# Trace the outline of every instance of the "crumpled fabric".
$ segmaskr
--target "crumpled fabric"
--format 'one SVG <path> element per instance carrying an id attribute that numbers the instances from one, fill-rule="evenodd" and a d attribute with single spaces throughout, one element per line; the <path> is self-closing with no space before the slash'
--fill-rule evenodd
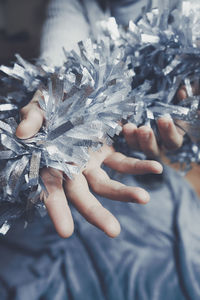
<path id="1" fill-rule="evenodd" d="M 119 237 L 112 240 L 86 221 L 72 207 L 72 212 L 75 220 L 76 230 L 73 236 L 65 240 L 58 237 L 48 218 L 40 219 L 30 225 L 21 233 L 23 225 L 20 221 L 16 227 L 11 229 L 6 238 L 1 236 L 0 251 L 0 298 L 4 300 L 37 300 L 41 299 L 50 300 L 131 300 L 135 299 L 140 300 L 198 300 L 200 296 L 200 239 L 199 235 L 200 221 L 200 201 L 190 186 L 179 177 L 176 172 L 166 167 L 164 176 L 146 176 L 142 183 L 139 176 L 137 181 L 131 176 L 122 175 L 115 173 L 112 177 L 132 186 L 140 184 L 144 188 L 150 189 L 151 201 L 148 205 L 142 207 L 136 204 L 117 203 L 104 199 L 100 199 L 103 205 L 110 210 L 120 220 L 122 231 Z"/>

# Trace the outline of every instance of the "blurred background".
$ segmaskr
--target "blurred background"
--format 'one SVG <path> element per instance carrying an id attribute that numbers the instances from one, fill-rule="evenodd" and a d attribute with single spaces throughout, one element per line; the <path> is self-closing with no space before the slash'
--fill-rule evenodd
<path id="1" fill-rule="evenodd" d="M 3 64 L 10 65 L 15 59 L 15 53 L 19 53 L 23 58 L 33 61 L 38 57 L 39 53 L 40 39 L 42 28 L 45 18 L 46 14 L 46 10 L 49 0 L 0 0 L 0 65 Z M 200 197 L 200 187 L 199 183 L 200 173 L 200 166 L 194 165 L 192 170 L 188 173 L 186 177 L 190 182 L 196 190 Z M 163 154 L 162 158 L 168 165 L 169 163 Z M 179 167 L 178 165 L 174 165 L 174 166 L 177 170 Z"/>
<path id="2" fill-rule="evenodd" d="M 0 0 L 0 64 L 9 64 L 10 62 L 15 60 L 14 55 L 15 53 L 19 53 L 23 58 L 30 59 L 38 57 L 39 49 L 40 37 L 43 23 L 45 19 L 45 13 L 48 0 Z"/>

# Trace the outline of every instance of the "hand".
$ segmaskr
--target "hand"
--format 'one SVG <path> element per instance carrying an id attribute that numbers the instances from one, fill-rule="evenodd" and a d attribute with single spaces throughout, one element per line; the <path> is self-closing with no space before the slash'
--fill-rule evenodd
<path id="1" fill-rule="evenodd" d="M 188 96 L 186 88 L 183 84 L 178 91 L 177 95 L 177 99 L 180 101 L 186 99 Z M 192 93 L 194 96 L 199 95 L 200 91 L 200 83 L 199 79 L 197 79 L 193 81 L 191 85 L 192 89 Z"/>
<path id="2" fill-rule="evenodd" d="M 161 148 L 159 146 L 153 131 L 150 127 L 146 126 L 142 126 L 138 128 L 137 126 L 131 123 L 129 123 L 123 126 L 123 133 L 128 144 L 133 149 L 141 151 L 146 154 L 150 158 L 155 158 L 159 156 Z M 159 133 L 163 144 L 166 149 L 170 150 L 174 150 L 182 146 L 183 139 L 183 132 L 179 128 L 175 126 L 174 122 L 168 117 L 161 117 L 157 122 Z"/>
<path id="3" fill-rule="evenodd" d="M 101 167 L 103 163 L 113 169 L 123 173 L 134 174 L 154 173 L 158 174 L 162 172 L 162 167 L 157 161 L 141 161 L 137 159 L 127 157 L 120 153 L 115 152 L 114 148 L 104 145 L 99 152 L 91 153 L 91 158 L 86 167 L 79 175 L 74 176 L 72 181 L 60 171 L 52 168 L 42 168 L 41 175 L 49 194 L 47 198 L 43 195 L 45 204 L 52 221 L 59 235 L 65 238 L 70 236 L 73 232 L 74 225 L 67 199 L 70 200 L 77 209 L 85 218 L 89 222 L 96 226 L 103 231 L 110 237 L 116 237 L 120 232 L 120 225 L 116 218 L 106 209 L 100 203 L 90 191 L 90 189 L 101 196 L 118 201 L 129 202 L 134 202 L 142 204 L 146 204 L 149 200 L 149 195 L 144 189 L 137 187 L 129 187 L 123 184 L 109 178 L 107 174 Z M 31 102 L 21 110 L 21 114 L 22 120 L 15 133 L 18 137 L 23 139 L 31 137 L 38 132 L 44 121 L 44 114 L 37 102 L 38 98 L 42 92 L 37 91 Z"/>
<path id="4" fill-rule="evenodd" d="M 154 158 L 159 156 L 161 148 L 159 146 L 153 131 L 150 127 L 146 126 L 142 126 L 138 128 L 137 126 L 131 123 L 129 123 L 123 126 L 123 133 L 126 140 L 129 146 L 134 149 L 141 151 L 147 155 L 147 157 Z M 184 133 L 181 129 L 174 124 L 173 120 L 169 117 L 162 117 L 157 120 L 157 124 L 162 144 L 167 150 L 174 150 L 182 146 Z M 183 99 L 187 98 L 187 94 L 186 90 L 184 86 L 182 86 L 177 93 L 177 97 L 179 101 L 183 100 Z M 197 95 L 197 85 L 193 85 L 193 93 Z"/>

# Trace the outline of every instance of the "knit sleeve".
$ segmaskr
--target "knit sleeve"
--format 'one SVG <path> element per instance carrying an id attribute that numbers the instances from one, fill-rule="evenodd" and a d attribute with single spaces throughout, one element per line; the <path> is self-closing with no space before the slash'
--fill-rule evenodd
<path id="1" fill-rule="evenodd" d="M 48 64 L 55 65 L 61 65 L 63 61 L 64 57 L 63 46 L 67 51 L 76 48 L 77 41 L 83 40 L 87 38 L 89 34 L 89 26 L 86 15 L 85 16 L 84 8 L 79 0 L 51 0 L 48 8 L 47 15 L 47 19 L 44 25 L 41 42 L 41 53 L 40 58 L 45 60 Z"/>
<path id="2" fill-rule="evenodd" d="M 77 44 L 79 41 L 87 39 L 88 37 L 92 35 L 96 36 L 98 31 L 97 22 L 105 18 L 107 14 L 101 9 L 97 0 L 51 0 L 48 8 L 47 15 L 47 19 L 44 26 L 43 31 L 41 43 L 41 58 L 45 60 L 49 64 L 60 66 L 63 62 L 64 56 L 63 47 L 67 50 L 77 49 Z"/>

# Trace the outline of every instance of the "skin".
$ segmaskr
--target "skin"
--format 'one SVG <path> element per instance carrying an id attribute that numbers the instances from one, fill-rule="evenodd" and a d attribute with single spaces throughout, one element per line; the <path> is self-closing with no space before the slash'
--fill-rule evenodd
<path id="1" fill-rule="evenodd" d="M 117 201 L 130 202 L 142 204 L 148 203 L 150 198 L 148 192 L 139 187 L 131 187 L 110 179 L 108 175 L 102 168 L 102 163 L 115 170 L 127 174 L 139 174 L 152 173 L 161 174 L 163 169 L 159 162 L 148 160 L 141 161 L 137 159 L 128 157 L 115 151 L 114 148 L 104 145 L 101 150 L 91 154 L 90 159 L 85 169 L 78 175 L 74 176 L 73 181 L 66 177 L 61 171 L 50 168 L 42 168 L 41 175 L 49 194 L 47 198 L 41 194 L 51 219 L 58 233 L 61 237 L 66 238 L 72 235 L 74 228 L 73 220 L 68 203 L 69 200 L 85 218 L 90 223 L 97 227 L 110 237 L 114 238 L 120 234 L 120 224 L 113 214 L 103 207 L 91 191 L 96 193 L 101 196 Z M 42 96 L 40 91 L 37 91 L 30 103 L 21 110 L 21 121 L 16 131 L 17 138 L 25 139 L 34 136 L 40 129 L 44 121 L 44 114 L 38 104 L 38 97 Z M 135 126 L 133 132 L 127 126 L 123 130 L 126 138 L 130 145 L 134 147 L 135 139 Z M 141 129 L 138 129 L 139 134 L 137 139 L 138 145 L 143 144 L 140 140 Z M 153 149 L 155 144 L 153 133 L 150 139 L 153 139 Z"/>
<path id="2" fill-rule="evenodd" d="M 147 126 L 142 126 L 138 128 L 136 125 L 129 123 L 123 126 L 123 133 L 126 139 L 129 146 L 136 150 L 139 150 L 146 154 L 150 158 L 155 158 L 159 156 L 161 148 L 159 146 L 156 140 L 153 130 Z M 163 144 L 165 148 L 170 150 L 174 150 L 178 148 L 182 145 L 183 140 L 183 136 L 181 131 L 175 125 L 172 120 L 167 117 L 161 117 L 157 122 L 159 133 Z"/>
<path id="3" fill-rule="evenodd" d="M 142 126 L 138 128 L 136 125 L 129 123 L 123 126 L 123 133 L 129 146 L 135 150 L 139 150 L 146 154 L 150 158 L 154 158 L 159 157 L 161 149 L 158 144 L 155 137 L 153 130 L 147 126 Z M 173 150 L 177 149 L 182 146 L 183 141 L 183 137 L 184 133 L 180 128 L 176 127 L 173 121 L 170 117 L 163 117 L 157 120 L 157 124 L 161 140 L 163 145 L 162 149 Z M 187 98 L 187 94 L 186 90 L 183 85 L 179 90 L 177 94 L 177 99 L 180 101 Z M 193 91 L 194 95 L 198 94 L 199 87 L 198 83 L 194 83 L 193 87 Z"/>

